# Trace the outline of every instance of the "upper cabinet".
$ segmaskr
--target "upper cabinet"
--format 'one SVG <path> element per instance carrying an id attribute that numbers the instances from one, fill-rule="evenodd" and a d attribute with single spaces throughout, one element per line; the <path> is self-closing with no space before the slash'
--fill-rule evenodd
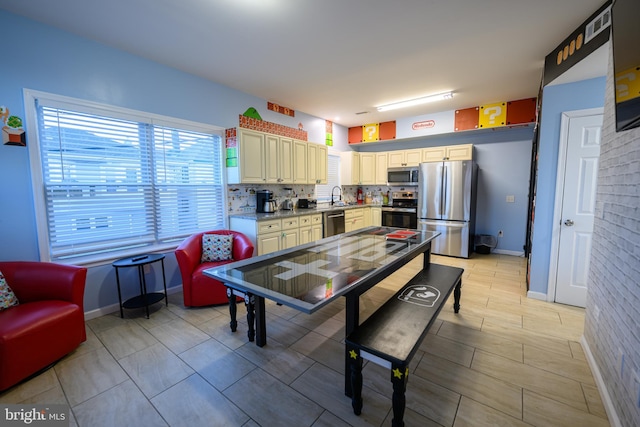
<path id="1" fill-rule="evenodd" d="M 313 143 L 307 143 L 307 160 L 308 164 L 307 171 L 309 184 L 327 184 L 327 173 L 328 151 L 326 146 L 324 145 Z"/>
<path id="2" fill-rule="evenodd" d="M 308 181 L 307 166 L 308 168 L 307 159 L 307 143 L 304 141 L 294 140 L 293 147 L 293 183 L 300 184 L 306 184 Z"/>
<path id="3" fill-rule="evenodd" d="M 449 161 L 464 160 L 473 160 L 473 144 L 466 144 L 464 145 L 459 145 L 439 147 L 433 147 L 422 149 L 422 162 L 437 162 L 445 160 Z"/>
<path id="4" fill-rule="evenodd" d="M 422 149 L 413 149 L 411 150 L 403 150 L 391 151 L 387 152 L 388 156 L 388 167 L 397 167 L 416 166 L 422 162 Z"/>
<path id="5" fill-rule="evenodd" d="M 353 151 L 340 152 L 341 161 L 340 162 L 340 175 L 341 185 L 359 185 L 361 182 L 360 163 L 361 153 Z"/>
<path id="6" fill-rule="evenodd" d="M 388 152 L 382 153 L 360 153 L 360 184 L 365 185 L 386 185 L 387 181 L 387 174 Z"/>
<path id="7" fill-rule="evenodd" d="M 388 152 L 384 152 L 382 153 L 376 153 L 375 176 L 376 176 L 375 181 L 376 185 L 387 185 L 387 178 Z"/>
<path id="8" fill-rule="evenodd" d="M 228 183 L 233 184 L 243 183 L 252 184 L 318 184 L 327 182 L 327 150 L 326 146 L 248 129 L 238 128 L 238 152 L 237 165 L 227 167 Z"/>
<path id="9" fill-rule="evenodd" d="M 376 184 L 376 153 L 360 153 L 360 184 L 365 185 L 372 185 Z"/>
<path id="10" fill-rule="evenodd" d="M 258 132 L 243 129 L 239 131 L 238 140 L 238 160 L 237 171 L 240 175 L 235 177 L 229 176 L 229 183 L 266 183 L 266 166 L 265 161 L 266 157 L 265 134 Z"/>

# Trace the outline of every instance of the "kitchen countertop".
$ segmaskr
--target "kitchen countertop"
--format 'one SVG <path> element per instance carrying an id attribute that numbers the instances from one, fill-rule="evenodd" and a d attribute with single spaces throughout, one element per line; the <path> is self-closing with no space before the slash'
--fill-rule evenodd
<path id="1" fill-rule="evenodd" d="M 383 205 L 377 204 L 348 204 L 350 205 L 338 206 L 337 205 L 331 206 L 320 206 L 316 208 L 308 209 L 280 210 L 273 213 L 238 213 L 229 215 L 230 218 L 240 218 L 260 221 L 261 220 L 278 219 L 296 216 L 311 215 L 331 211 L 335 211 L 359 208 L 372 207 L 380 207 Z"/>

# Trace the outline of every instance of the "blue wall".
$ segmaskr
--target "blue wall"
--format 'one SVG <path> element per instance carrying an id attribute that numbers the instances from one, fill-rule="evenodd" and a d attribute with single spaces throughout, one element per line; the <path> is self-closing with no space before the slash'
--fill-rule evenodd
<path id="1" fill-rule="evenodd" d="M 496 251 L 514 255 L 523 255 L 526 237 L 529 179 L 533 133 L 533 127 L 508 128 L 454 133 L 407 140 L 400 140 L 387 143 L 370 143 L 361 145 L 356 148 L 362 152 L 369 152 L 463 144 L 474 144 L 476 161 L 479 171 L 478 180 L 476 219 L 476 234 L 487 234 L 497 237 L 498 231 L 503 230 L 504 237 L 498 239 Z M 515 203 L 507 203 L 505 198 L 509 195 L 515 196 Z"/>
<path id="2" fill-rule="evenodd" d="M 538 165 L 535 218 L 531 256 L 531 266 L 530 291 L 546 294 L 548 287 L 549 265 L 551 247 L 558 155 L 562 112 L 600 107 L 604 107 L 606 77 L 602 77 L 571 83 L 545 87 L 543 92 Z"/>
<path id="3" fill-rule="evenodd" d="M 27 88 L 62 95 L 225 127 L 237 126 L 238 115 L 250 107 L 257 107 L 265 120 L 293 127 L 302 122 L 309 135 L 309 141 L 324 141 L 324 119 L 297 112 L 295 119 L 268 111 L 264 100 L 105 46 L 0 10 L 0 31 L 4 46 L 12 46 L 11 58 L 3 63 L 0 79 L 0 104 L 9 108 L 12 114 L 24 118 L 23 89 Z M 521 252 L 524 242 L 531 134 L 531 128 L 513 131 L 478 134 L 473 132 L 431 140 L 423 146 L 474 142 L 481 171 L 476 233 L 495 235 L 500 228 L 505 234 L 497 249 Z M 542 252 L 531 260 L 536 264 L 531 276 L 537 280 L 532 290 L 546 291 L 550 235 L 560 111 L 602 106 L 604 79 L 584 83 L 547 88 L 545 94 L 539 179 L 538 204 L 534 250 Z M 0 260 L 39 260 L 28 151 L 25 147 L 0 145 Z M 116 303 L 115 276 L 112 266 L 108 265 L 89 268 L 84 308 L 88 311 Z M 181 282 L 173 254 L 167 254 L 166 266 L 168 287 L 177 286 Z M 334 125 L 334 148 L 341 151 L 347 149 L 347 128 Z M 131 273 L 124 276 L 124 281 L 130 283 L 124 296 L 131 296 L 135 291 L 136 277 Z M 156 267 L 149 283 L 160 286 L 160 273 Z M 378 150 L 412 148 L 416 143 L 409 143 L 406 148 L 400 144 Z M 506 204 L 505 195 L 515 195 L 515 204 Z"/>
<path id="4" fill-rule="evenodd" d="M 0 105 L 6 106 L 12 114 L 25 119 L 23 97 L 23 89 L 31 89 L 215 125 L 226 128 L 237 126 L 238 116 L 251 106 L 257 108 L 264 120 L 296 128 L 301 121 L 311 141 L 323 143 L 325 136 L 325 120 L 297 112 L 293 118 L 266 110 L 265 100 L 229 88 L 70 34 L 0 10 L 0 33 L 4 46 L 12 46 L 10 56 L 3 59 L 0 81 Z M 24 147 L 0 145 L 0 260 L 39 260 L 28 150 Z M 114 269 L 109 265 L 89 268 L 85 297 L 85 310 L 89 311 L 117 303 Z M 167 282 L 168 287 L 180 285 L 181 281 L 173 254 L 169 253 L 166 260 Z M 132 296 L 136 292 L 137 278 L 134 273 L 123 270 L 125 276 L 123 282 L 128 284 L 124 297 Z M 345 148 L 347 130 L 334 124 L 335 141 L 339 146 L 341 139 Z M 152 285 L 161 286 L 161 270 L 156 266 L 148 279 Z"/>

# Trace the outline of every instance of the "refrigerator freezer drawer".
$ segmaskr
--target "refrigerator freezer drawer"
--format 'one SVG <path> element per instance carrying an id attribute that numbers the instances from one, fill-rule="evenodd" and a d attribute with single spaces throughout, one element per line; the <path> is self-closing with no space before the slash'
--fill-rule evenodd
<path id="1" fill-rule="evenodd" d="M 469 226 L 469 222 L 436 221 L 420 220 L 418 225 L 420 229 L 428 231 L 436 231 L 442 233 L 432 241 L 432 248 L 431 252 L 435 254 L 459 257 L 468 258 L 470 246 Z"/>

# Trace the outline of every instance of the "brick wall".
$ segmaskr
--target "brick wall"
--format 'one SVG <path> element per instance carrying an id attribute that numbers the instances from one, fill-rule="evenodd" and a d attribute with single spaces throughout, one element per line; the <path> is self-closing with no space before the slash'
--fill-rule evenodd
<path id="1" fill-rule="evenodd" d="M 633 381 L 634 373 L 640 378 L 640 128 L 619 133 L 615 132 L 613 73 L 610 61 L 607 83 L 602 141 L 599 169 L 594 237 L 584 335 L 602 376 L 622 426 L 640 426 L 640 410 L 638 406 L 638 385 Z M 625 355 L 625 367 L 621 376 L 620 353 Z"/>

